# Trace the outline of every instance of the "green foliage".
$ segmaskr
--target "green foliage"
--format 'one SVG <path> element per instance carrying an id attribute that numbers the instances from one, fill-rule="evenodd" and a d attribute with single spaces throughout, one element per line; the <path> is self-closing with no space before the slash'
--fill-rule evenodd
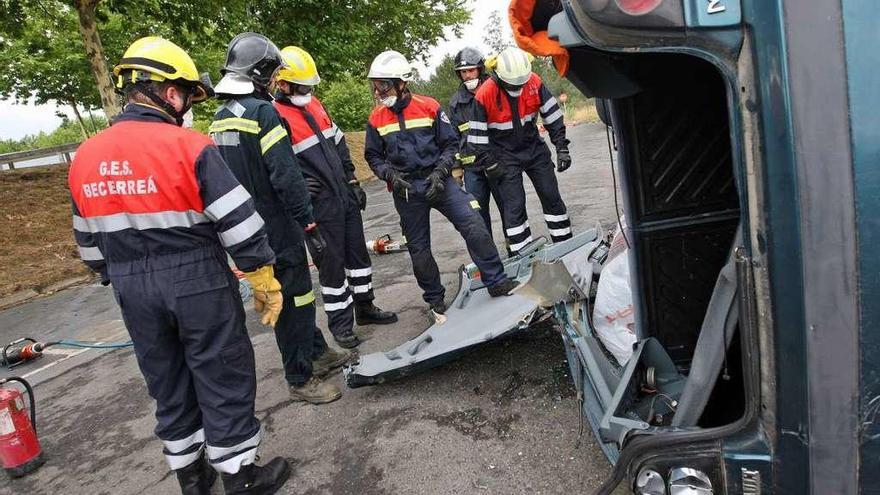
<path id="1" fill-rule="evenodd" d="M 317 88 L 316 94 L 328 109 L 334 122 L 345 131 L 359 131 L 364 129 L 369 115 L 375 104 L 367 80 L 361 77 L 346 74 L 337 77 L 333 82 L 323 82 Z"/>
<path id="2" fill-rule="evenodd" d="M 454 60 L 452 55 L 447 55 L 427 80 L 414 82 L 410 86 L 411 90 L 416 93 L 430 96 L 438 101 L 444 108 L 447 107 L 452 96 L 458 89 L 461 83 L 453 68 L 454 66 Z"/>

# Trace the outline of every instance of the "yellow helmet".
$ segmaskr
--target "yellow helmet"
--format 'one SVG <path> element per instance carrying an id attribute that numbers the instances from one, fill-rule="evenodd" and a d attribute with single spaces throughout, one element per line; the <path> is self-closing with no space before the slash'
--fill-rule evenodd
<path id="1" fill-rule="evenodd" d="M 321 82 L 315 62 L 310 54 L 300 47 L 294 46 L 287 46 L 281 50 L 282 58 L 289 68 L 281 68 L 275 79 L 305 86 L 314 86 Z"/>
<path id="2" fill-rule="evenodd" d="M 522 86 L 528 81 L 531 75 L 531 61 L 534 59 L 532 55 L 516 47 L 507 47 L 495 56 L 490 58 L 486 63 L 487 67 L 494 70 L 499 79 L 512 86 Z"/>
<path id="3" fill-rule="evenodd" d="M 208 94 L 192 59 L 184 50 L 172 42 L 156 36 L 149 36 L 137 40 L 127 49 L 119 63 L 114 67 L 113 72 L 117 79 L 116 87 L 121 88 L 126 84 L 142 81 L 171 81 L 195 89 L 192 98 L 192 102 L 199 102 L 207 99 Z"/>

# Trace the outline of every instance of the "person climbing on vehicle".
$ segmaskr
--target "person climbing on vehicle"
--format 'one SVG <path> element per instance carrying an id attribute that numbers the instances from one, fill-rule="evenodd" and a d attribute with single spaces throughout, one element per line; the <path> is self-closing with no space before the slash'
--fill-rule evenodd
<path id="1" fill-rule="evenodd" d="M 423 298 L 435 315 L 446 313 L 445 290 L 441 282 L 439 270 L 431 252 L 429 213 L 432 208 L 437 210 L 452 223 L 465 240 L 470 256 L 480 270 L 482 280 L 493 297 L 508 295 L 518 284 L 506 276 L 496 248 L 480 215 L 477 201 L 457 185 L 450 175 L 457 147 L 456 136 L 449 119 L 436 100 L 412 93 L 406 86 L 412 78 L 412 67 L 403 55 L 395 51 L 387 51 L 378 55 L 371 64 L 368 75 L 374 95 L 380 104 L 371 114 L 366 127 L 365 158 L 377 177 L 387 182 L 402 224 L 417 281 L 423 292 Z"/>
<path id="2" fill-rule="evenodd" d="M 293 152 L 297 157 L 307 185 L 317 223 L 322 226 L 322 234 L 328 245 L 318 268 L 322 297 L 330 330 L 339 345 L 350 349 L 361 342 L 352 330 L 355 320 L 358 325 L 389 324 L 397 321 L 396 314 L 381 310 L 373 304 L 372 273 L 371 260 L 367 251 L 361 212 L 366 206 L 367 197 L 354 174 L 354 168 L 344 134 L 335 124 L 321 101 L 311 93 L 320 80 L 315 62 L 309 53 L 295 45 L 280 50 L 286 66 L 279 70 L 277 77 L 276 109 L 289 127 Z"/>
<path id="3" fill-rule="evenodd" d="M 531 56 L 517 47 L 508 47 L 485 63 L 492 75 L 478 89 L 476 95 L 476 117 L 470 121 L 466 140 L 470 151 L 476 158 L 475 163 L 492 180 L 496 180 L 503 206 L 503 223 L 510 251 L 517 253 L 533 240 L 528 220 L 522 174 L 529 176 L 539 198 L 552 241 L 559 242 L 573 237 L 567 207 L 561 197 L 549 149 L 538 131 L 537 118 L 539 114 L 556 150 L 556 172 L 565 172 L 571 164 L 562 112 L 556 99 L 531 69 Z"/>
<path id="4" fill-rule="evenodd" d="M 68 173 L 72 198 L 74 234 L 83 262 L 99 273 L 105 285 L 111 284 L 149 392 L 156 402 L 156 435 L 162 440 L 164 453 L 184 495 L 208 495 L 220 471 L 226 494 L 271 494 L 280 488 L 291 474 L 288 462 L 279 456 L 264 466 L 254 465 L 262 435 L 259 422 L 254 415 L 256 384 L 254 353 L 245 325 L 245 314 L 236 278 L 227 265 L 227 252 L 253 285 L 255 306 L 262 314 L 262 323 L 274 326 L 285 304 L 272 268 L 276 259 L 253 200 L 229 170 L 216 146 L 207 136 L 180 126 L 191 105 L 208 99 L 210 89 L 200 77 L 191 58 L 179 46 L 153 35 L 133 42 L 113 70 L 117 87 L 127 101 L 122 113 L 112 120 L 110 127 L 80 145 Z"/>
<path id="5" fill-rule="evenodd" d="M 314 404 L 331 402 L 341 397 L 341 390 L 335 385 L 323 380 L 321 375 L 344 364 L 350 355 L 328 346 L 315 322 L 315 301 L 304 241 L 308 246 L 315 264 L 320 266 L 327 245 L 314 218 L 306 185 L 297 160 L 289 144 L 288 131 L 274 107 L 269 89 L 275 74 L 283 64 L 280 52 L 274 44 L 263 35 L 249 32 L 236 36 L 229 44 L 222 78 L 214 89 L 218 97 L 226 102 L 217 109 L 210 130 L 211 135 L 235 176 L 254 198 L 257 211 L 265 218 L 269 239 L 277 257 L 276 272 L 286 302 L 275 327 L 275 337 L 282 356 L 285 373 L 292 398 Z"/>
<path id="6" fill-rule="evenodd" d="M 464 170 L 464 186 L 466 191 L 475 197 L 480 206 L 480 213 L 491 236 L 492 234 L 490 206 L 489 201 L 491 195 L 499 211 L 503 216 L 503 210 L 500 194 L 495 183 L 489 180 L 484 171 L 474 169 L 475 156 L 468 154 L 467 141 L 469 122 L 476 118 L 476 101 L 474 96 L 481 84 L 490 76 L 486 73 L 484 55 L 477 48 L 467 47 L 457 53 L 454 57 L 453 68 L 461 83 L 458 89 L 453 95 L 449 104 L 449 115 L 453 128 L 457 131 L 459 138 L 459 160 Z"/>

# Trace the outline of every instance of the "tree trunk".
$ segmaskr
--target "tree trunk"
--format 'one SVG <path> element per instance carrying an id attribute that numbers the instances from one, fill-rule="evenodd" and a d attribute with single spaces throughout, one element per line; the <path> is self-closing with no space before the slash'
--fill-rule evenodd
<path id="1" fill-rule="evenodd" d="M 83 140 L 88 139 L 89 133 L 84 125 L 84 121 L 78 109 L 74 100 L 71 100 L 69 103 L 74 112 L 75 115 L 83 136 Z"/>
<path id="2" fill-rule="evenodd" d="M 103 109 L 108 120 L 118 114 L 121 109 L 115 93 L 112 78 L 106 67 L 103 46 L 97 29 L 96 14 L 96 8 L 99 0 L 75 0 L 74 5 L 78 13 L 80 29 L 87 58 L 99 92 Z"/>

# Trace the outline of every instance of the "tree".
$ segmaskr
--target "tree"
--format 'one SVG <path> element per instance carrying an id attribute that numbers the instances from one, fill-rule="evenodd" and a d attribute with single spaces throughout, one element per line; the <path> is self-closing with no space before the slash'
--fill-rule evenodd
<path id="1" fill-rule="evenodd" d="M 507 23 L 502 18 L 498 10 L 494 10 L 490 15 L 487 24 L 486 32 L 483 39 L 484 43 L 490 47 L 495 54 L 500 53 L 503 49 L 513 45 L 513 40 L 507 36 L 501 27 Z"/>
<path id="2" fill-rule="evenodd" d="M 452 55 L 446 55 L 428 79 L 423 81 L 417 81 L 411 85 L 413 91 L 417 93 L 428 95 L 437 100 L 446 108 L 452 96 L 458 89 L 461 83 L 454 70 L 454 60 Z"/>

